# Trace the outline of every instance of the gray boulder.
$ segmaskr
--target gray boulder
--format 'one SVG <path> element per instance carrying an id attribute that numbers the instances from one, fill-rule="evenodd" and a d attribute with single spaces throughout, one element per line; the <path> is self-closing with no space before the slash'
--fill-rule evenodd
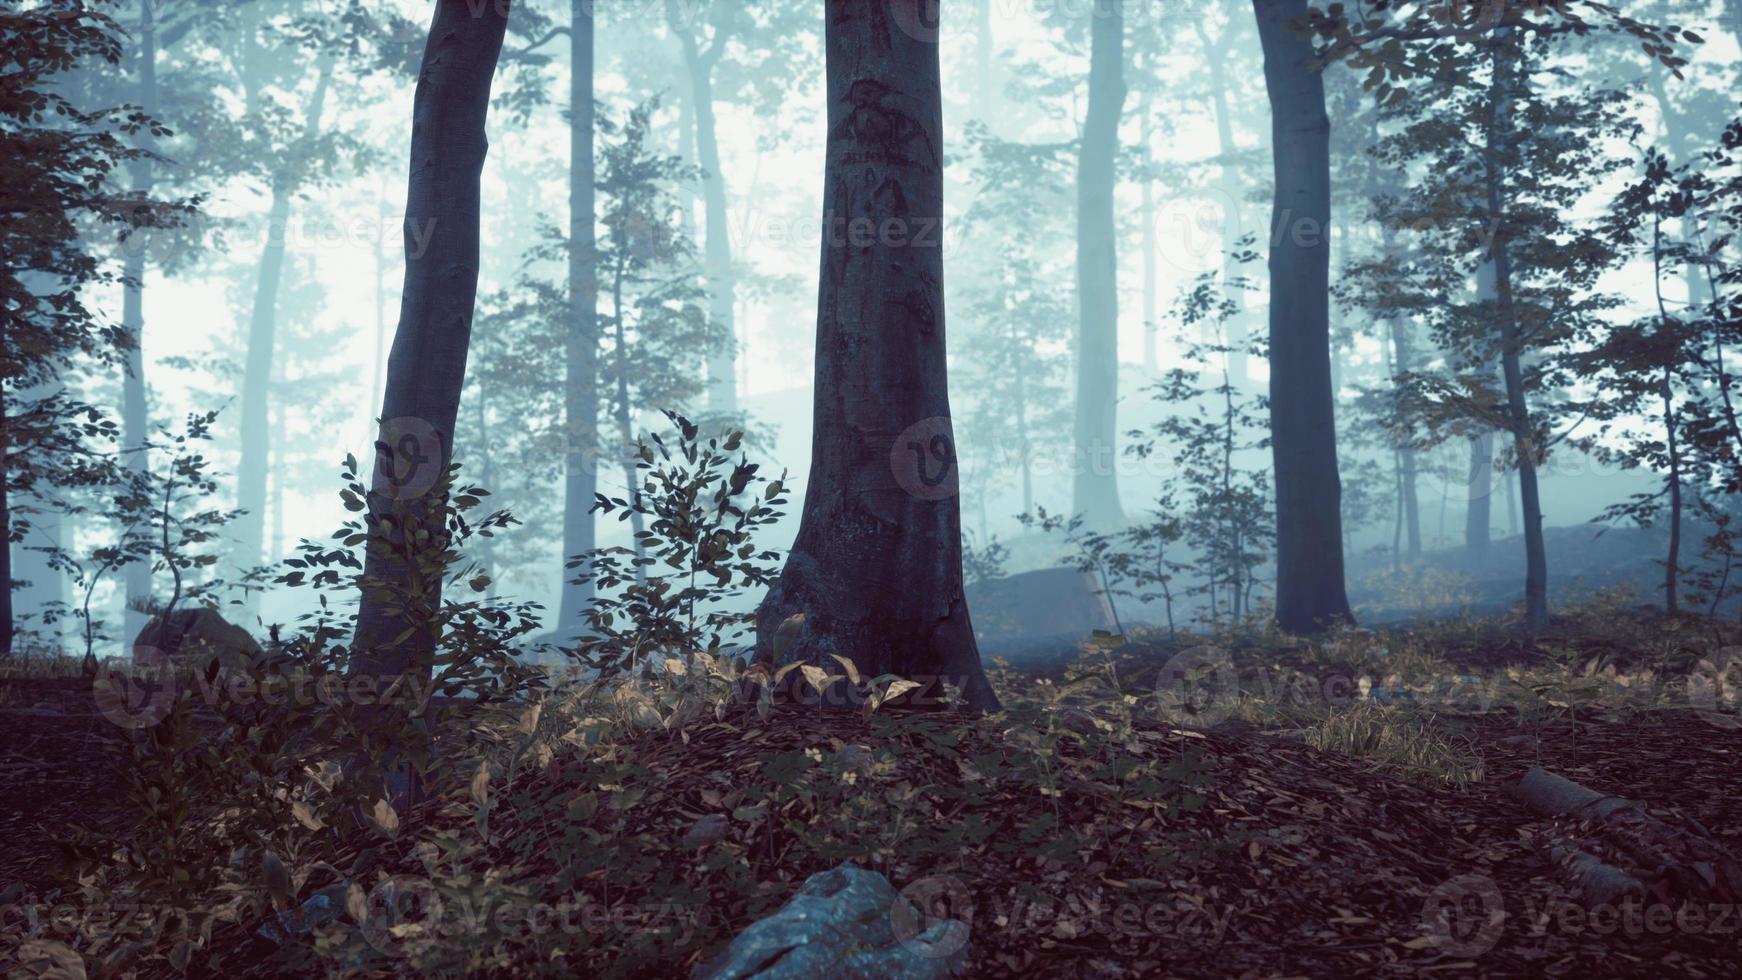
<path id="1" fill-rule="evenodd" d="M 178 663 L 202 669 L 216 658 L 225 669 L 238 670 L 260 661 L 264 654 L 262 647 L 247 631 L 229 622 L 214 610 L 203 606 L 176 608 L 165 622 L 162 616 L 153 617 L 134 640 L 133 655 L 135 662 L 165 656 Z"/>
<path id="2" fill-rule="evenodd" d="M 779 911 L 749 926 L 716 958 L 693 971 L 691 980 L 808 980 L 819 976 L 836 980 L 931 980 L 959 975 L 965 970 L 970 932 L 968 924 L 952 918 L 931 918 L 898 893 L 884 875 L 847 864 L 811 876 Z"/>
<path id="3" fill-rule="evenodd" d="M 998 647 L 1011 642 L 1045 637 L 1064 639 L 1067 646 L 1097 630 L 1116 631 L 1116 619 L 1095 575 L 1069 567 L 1053 567 L 977 582 L 967 587 L 967 599 L 979 641 Z"/>

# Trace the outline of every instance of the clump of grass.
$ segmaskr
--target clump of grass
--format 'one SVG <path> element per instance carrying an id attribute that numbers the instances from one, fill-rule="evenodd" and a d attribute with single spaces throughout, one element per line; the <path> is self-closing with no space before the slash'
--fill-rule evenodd
<path id="1" fill-rule="evenodd" d="M 1484 774 L 1484 759 L 1471 741 L 1440 722 L 1437 716 L 1396 705 L 1361 704 L 1329 715 L 1303 730 L 1304 740 L 1315 748 L 1369 760 L 1397 769 L 1460 786 L 1480 781 Z"/>

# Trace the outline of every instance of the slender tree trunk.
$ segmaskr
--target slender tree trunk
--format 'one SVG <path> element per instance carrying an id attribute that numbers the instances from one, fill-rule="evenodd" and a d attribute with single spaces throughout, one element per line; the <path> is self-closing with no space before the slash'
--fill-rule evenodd
<path id="1" fill-rule="evenodd" d="M 708 365 L 708 410 L 718 413 L 736 412 L 738 407 L 734 364 L 736 285 L 729 231 L 728 198 L 722 169 L 714 101 L 712 73 L 725 39 L 717 38 L 706 54 L 700 50 L 692 30 L 680 30 L 686 67 L 692 82 L 698 163 L 702 170 L 706 236 L 704 260 L 711 319 L 733 343 L 710 357 Z"/>
<path id="2" fill-rule="evenodd" d="M 951 426 L 946 367 L 942 237 L 943 155 L 939 56 L 936 40 L 917 37 L 922 0 L 825 0 L 828 120 L 823 241 L 820 273 L 812 462 L 799 530 L 782 575 L 757 612 L 759 659 L 773 660 L 775 632 L 794 615 L 807 617 L 781 658 L 839 668 L 826 655 L 846 656 L 866 676 L 890 672 L 922 682 L 920 699 L 936 695 L 939 680 L 957 686 L 970 707 L 995 710 L 999 702 L 983 674 L 963 589 L 958 474 Z M 899 235 L 855 236 L 854 227 L 897 228 Z"/>
<path id="3" fill-rule="evenodd" d="M 625 486 L 625 497 L 631 505 L 628 509 L 632 546 L 636 560 L 635 575 L 637 583 L 646 584 L 644 528 L 644 519 L 641 513 L 641 482 L 638 478 L 638 455 L 634 429 L 629 378 L 630 371 L 623 289 L 625 272 L 622 249 L 626 243 L 619 241 L 617 250 L 618 260 L 613 271 L 612 290 L 613 353 L 616 394 L 613 415 L 618 431 L 619 451 L 618 455 Z"/>
<path id="4" fill-rule="evenodd" d="M 480 484 L 488 489 L 496 487 L 496 479 L 488 398 L 488 387 L 480 382 L 475 401 L 475 419 L 477 427 L 478 449 L 481 465 Z M 481 563 L 490 579 L 487 595 L 494 596 L 496 592 L 497 564 L 496 555 L 496 536 L 480 538 Z"/>
<path id="5" fill-rule="evenodd" d="M 1465 559 L 1473 569 L 1486 562 L 1492 537 L 1492 500 L 1495 484 L 1493 464 L 1494 450 L 1494 432 L 1486 428 L 1469 438 L 1469 462 L 1466 492 Z M 1499 306 L 1495 269 L 1492 259 L 1485 258 L 1477 268 L 1477 299 L 1483 310 L 1497 319 Z M 1490 357 L 1483 365 L 1479 375 L 1487 385 L 1492 382 L 1498 370 L 1498 359 Z M 1491 330 L 1491 343 L 1498 347 L 1499 329 Z"/>
<path id="6" fill-rule="evenodd" d="M 144 317 L 143 295 L 146 271 L 145 236 L 140 234 L 127 242 L 124 271 L 122 327 L 131 340 L 123 381 L 123 444 L 129 470 L 141 476 L 149 472 L 149 409 L 143 357 Z M 156 117 L 158 110 L 156 67 L 155 0 L 140 0 L 141 19 L 138 54 L 138 102 L 145 115 Z M 133 562 L 125 567 L 124 643 L 131 643 L 147 623 L 147 614 L 143 611 L 151 602 L 152 576 L 149 562 Z M 150 157 L 141 157 L 130 165 L 131 190 L 142 197 L 150 194 L 154 183 L 153 166 Z M 151 145 L 150 134 L 142 134 L 141 141 L 148 149 Z"/>
<path id="7" fill-rule="evenodd" d="M 1494 233 L 1490 249 L 1498 307 L 1500 335 L 1500 359 L 1507 400 L 1509 428 L 1513 439 L 1524 520 L 1523 532 L 1526 553 L 1525 626 L 1534 630 L 1547 626 L 1547 571 L 1540 496 L 1537 475 L 1537 449 L 1522 372 L 1522 344 L 1513 293 L 1512 269 L 1507 229 L 1503 227 L 1507 213 L 1503 180 L 1507 162 L 1500 158 L 1508 152 L 1508 134 L 1513 86 L 1517 84 L 1510 32 L 1503 30 L 1496 41 L 1493 57 L 1492 103 L 1493 113 L 1486 151 L 1486 202 Z"/>
<path id="8" fill-rule="evenodd" d="M 1678 601 L 1679 560 L 1682 525 L 1683 503 L 1680 449 L 1677 436 L 1678 422 L 1674 402 L 1671 369 L 1666 367 L 1663 373 L 1661 392 L 1663 402 L 1669 471 L 1666 477 L 1670 504 L 1670 537 L 1665 566 L 1665 595 L 1666 611 L 1673 616 L 1679 612 Z"/>
<path id="9" fill-rule="evenodd" d="M 1032 449 L 1029 424 L 1026 380 L 1021 372 L 1014 372 L 1012 379 L 1015 386 L 1015 397 L 1017 444 L 1019 455 L 1023 505 L 1021 513 L 1032 514 L 1034 506 L 1032 461 Z M 1015 322 L 1012 317 L 1013 331 Z"/>
<path id="10" fill-rule="evenodd" d="M 12 552 L 13 546 L 13 532 L 10 496 L 11 468 L 10 464 L 11 424 L 5 389 L 0 385 L 0 660 L 12 655 L 16 633 Z M 4 340 L 4 325 L 0 323 L 0 340 Z"/>
<path id="11" fill-rule="evenodd" d="M 441 600 L 441 580 L 429 557 L 445 538 L 445 498 L 431 491 L 447 473 L 464 377 L 476 297 L 480 242 L 480 178 L 487 151 L 486 120 L 491 86 L 506 30 L 507 2 L 484 4 L 475 16 L 471 0 L 437 0 L 415 94 L 405 226 L 406 264 L 399 322 L 388 361 L 376 465 L 368 503 L 375 526 L 369 543 L 350 671 L 373 676 L 383 685 L 394 676 L 429 677 L 438 638 L 435 626 Z M 414 547 L 410 540 L 421 531 L 429 536 L 429 546 Z"/>
<path id="12" fill-rule="evenodd" d="M 1158 306 L 1156 220 L 1153 176 L 1146 172 L 1141 181 L 1141 208 L 1142 294 L 1144 335 L 1143 360 L 1145 371 L 1152 376 L 1158 372 Z M 1146 91 L 1141 103 L 1141 140 L 1145 158 L 1152 152 L 1153 128 L 1153 96 Z"/>
<path id="13" fill-rule="evenodd" d="M 238 507 L 244 511 L 237 522 L 234 562 L 243 571 L 260 565 L 265 552 L 264 543 L 267 471 L 272 459 L 272 437 L 270 423 L 272 380 L 276 348 L 277 306 L 287 248 L 286 240 L 295 179 L 291 173 L 283 169 L 273 175 L 265 246 L 259 266 L 253 302 L 241 390 L 240 455 L 238 470 Z M 323 58 L 320 74 L 305 115 L 304 141 L 311 141 L 319 135 L 332 72 L 332 60 Z M 255 594 L 249 593 L 252 606 Z"/>
<path id="14" fill-rule="evenodd" d="M 1465 530 L 1465 556 L 1470 565 L 1475 568 L 1487 561 L 1492 536 L 1491 528 L 1492 520 L 1491 509 L 1492 493 L 1495 483 L 1493 467 L 1494 435 L 1492 431 L 1484 431 L 1469 439 L 1469 458 Z"/>
<path id="15" fill-rule="evenodd" d="M 1277 543 L 1276 615 L 1279 626 L 1290 632 L 1312 632 L 1352 618 L 1345 591 L 1329 326 L 1330 131 L 1322 76 L 1313 64 L 1312 44 L 1294 32 L 1291 22 L 1307 13 L 1307 0 L 1254 0 L 1272 114 L 1276 198 L 1270 239 L 1270 417 L 1276 493 Z"/>
<path id="16" fill-rule="evenodd" d="M 1229 348 L 1228 367 L 1234 384 L 1243 391 L 1249 386 L 1247 314 L 1245 310 L 1245 291 L 1234 286 L 1232 281 L 1238 274 L 1238 266 L 1231 254 L 1245 231 L 1241 210 L 1244 194 L 1243 182 L 1236 163 L 1239 149 L 1234 133 L 1229 93 L 1231 88 L 1226 69 L 1226 59 L 1231 49 L 1232 25 L 1227 26 L 1214 49 L 1200 21 L 1197 27 L 1199 37 L 1209 55 L 1207 59 L 1217 132 L 1219 161 L 1218 165 L 1223 223 L 1220 245 L 1224 252 L 1223 269 L 1224 295 L 1235 307 L 1224 323 Z"/>
<path id="17" fill-rule="evenodd" d="M 1404 520 L 1408 546 L 1408 558 L 1419 559 L 1422 552 L 1422 544 L 1417 485 L 1417 455 L 1414 449 L 1404 447 L 1399 450 L 1400 477 Z M 1395 356 L 1395 369 L 1397 376 L 1413 371 L 1413 349 L 1408 322 L 1401 318 L 1391 321 L 1391 333 Z"/>
<path id="18" fill-rule="evenodd" d="M 1123 4 L 1095 2 L 1088 8 L 1091 22 L 1091 65 L 1077 176 L 1077 280 L 1079 323 L 1077 342 L 1073 510 L 1083 515 L 1087 528 L 1110 531 L 1125 524 L 1117 484 L 1118 321 L 1117 236 L 1114 199 L 1119 124 L 1126 95 L 1123 73 Z"/>
<path id="19" fill-rule="evenodd" d="M 594 21 L 592 0 L 571 0 L 571 29 L 569 223 L 568 281 L 569 319 L 565 336 L 565 486 L 562 553 L 565 560 L 590 552 L 596 547 L 596 527 L 591 509 L 597 492 L 599 449 L 599 406 L 594 134 Z M 564 570 L 557 628 L 558 637 L 569 641 L 579 634 L 582 613 L 594 599 L 593 583 L 572 581 L 574 574 Z"/>
<path id="20" fill-rule="evenodd" d="M 1674 370 L 1680 360 L 1679 356 L 1666 358 L 1659 385 L 1662 404 L 1665 444 L 1669 468 L 1666 481 L 1670 510 L 1670 536 L 1665 565 L 1665 612 L 1674 617 L 1678 612 L 1679 559 L 1683 513 L 1681 449 L 1678 441 L 1679 423 L 1674 400 Z M 1654 292 L 1659 313 L 1659 330 L 1669 342 L 1674 343 L 1670 317 L 1662 290 L 1662 218 L 1654 218 L 1653 252 Z"/>
<path id="21" fill-rule="evenodd" d="M 272 473 L 272 491 L 270 505 L 272 524 L 267 543 L 269 562 L 275 565 L 283 558 L 287 469 L 290 464 L 290 455 L 286 450 L 287 410 L 280 397 L 272 410 L 272 454 L 269 465 Z M 273 384 L 281 394 L 287 389 L 286 377 L 281 365 L 275 372 Z"/>

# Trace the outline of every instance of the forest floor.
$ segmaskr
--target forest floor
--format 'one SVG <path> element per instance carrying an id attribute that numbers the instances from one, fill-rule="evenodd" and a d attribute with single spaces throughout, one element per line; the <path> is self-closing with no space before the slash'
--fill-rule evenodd
<path id="1" fill-rule="evenodd" d="M 1456 624 L 1350 634 L 1319 644 L 1224 636 L 1215 649 L 1154 640 L 1088 653 L 1053 679 L 995 671 L 1007 711 L 976 720 L 888 711 L 865 716 L 780 704 L 765 718 L 750 710 L 695 711 L 680 701 L 557 704 L 504 726 L 487 808 L 469 768 L 437 779 L 435 796 L 391 835 L 350 835 L 326 848 L 319 866 L 292 870 L 299 901 L 323 889 L 414 880 L 446 899 L 446 914 L 384 931 L 341 919 L 317 929 L 325 969 L 356 974 L 514 972 L 660 976 L 687 974 L 751 921 L 778 908 L 807 876 L 848 861 L 883 872 L 902 890 L 971 925 L 971 976 L 1736 976 L 1742 965 L 1742 895 L 1682 893 L 1655 868 L 1628 867 L 1653 887 L 1644 900 L 1587 909 L 1550 846 L 1569 841 L 1611 857 L 1595 828 L 1533 814 L 1508 789 L 1536 765 L 1603 793 L 1639 800 L 1677 827 L 1693 820 L 1734 855 L 1742 854 L 1742 728 L 1734 701 L 1703 699 L 1689 683 L 1731 639 L 1698 622 L 1620 622 L 1609 618 L 1567 621 L 1531 640 L 1498 625 Z M 108 749 L 123 738 L 76 680 L 0 679 L 2 881 L 38 897 L 60 882 L 52 845 L 71 821 L 123 835 L 133 818 Z M 307 973 L 312 949 L 273 946 L 247 917 L 214 931 L 192 973 Z M 585 925 L 524 926 L 567 896 L 586 908 Z M 455 916 L 468 903 L 526 914 L 521 926 Z M 6 950 L 17 924 L 0 924 L 0 969 L 28 960 Z M 174 973 L 147 956 L 120 972 Z M 1181 695 L 1182 661 L 1201 696 Z"/>

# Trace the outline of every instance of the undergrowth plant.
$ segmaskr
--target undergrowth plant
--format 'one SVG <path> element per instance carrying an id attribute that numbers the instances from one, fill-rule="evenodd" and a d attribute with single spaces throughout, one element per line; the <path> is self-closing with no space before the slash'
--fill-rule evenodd
<path id="1" fill-rule="evenodd" d="M 783 516 L 785 475 L 771 481 L 758 475 L 759 467 L 740 452 L 744 434 L 736 430 L 704 438 L 700 427 L 681 415 L 667 411 L 676 436 L 670 443 L 655 432 L 639 444 L 636 492 L 620 499 L 599 494 L 592 510 L 626 520 L 636 516 L 646 526 L 636 533 L 636 547 L 606 547 L 569 559 L 567 566 L 595 585 L 598 597 L 583 615 L 587 630 L 574 653 L 583 664 L 607 674 L 633 670 L 675 658 L 686 661 L 701 651 L 716 656 L 743 637 L 753 622 L 753 609 L 744 596 L 747 589 L 768 587 L 779 574 L 778 553 L 758 546 L 754 535 Z"/>

